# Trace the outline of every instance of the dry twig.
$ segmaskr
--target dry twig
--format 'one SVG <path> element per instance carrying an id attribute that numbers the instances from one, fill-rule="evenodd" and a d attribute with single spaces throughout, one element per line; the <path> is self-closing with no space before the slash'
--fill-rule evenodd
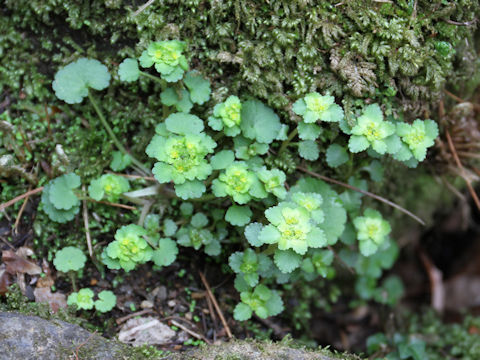
<path id="1" fill-rule="evenodd" d="M 170 322 L 175 326 L 176 326 L 186 332 L 192 336 L 196 338 L 204 341 L 209 344 L 212 342 L 205 337 L 189 329 L 175 320 L 171 320 Z"/>
<path id="2" fill-rule="evenodd" d="M 203 273 L 199 271 L 199 274 L 202 281 L 206 289 L 208 295 L 212 301 L 213 304 L 226 331 L 228 337 L 232 339 L 233 336 L 229 327 L 219 306 L 217 302 Z"/>
<path id="3" fill-rule="evenodd" d="M 471 183 L 471 182 L 467 175 L 466 177 L 465 170 L 459 158 L 452 140 L 449 132 L 447 129 L 446 134 L 447 140 L 450 150 L 451 151 L 457 166 L 460 170 L 460 174 L 465 181 L 468 189 L 478 209 L 480 210 L 480 201 Z"/>
<path id="4" fill-rule="evenodd" d="M 85 199 L 82 201 L 83 205 L 83 215 L 84 225 L 86 237 L 87 245 L 90 257 L 93 258 L 93 251 L 90 234 L 89 227 L 88 210 L 86 201 Z M 86 191 L 85 185 L 82 185 L 82 188 L 83 192 L 87 192 Z"/>
<path id="5" fill-rule="evenodd" d="M 0 211 L 1 211 L 8 207 L 25 198 L 42 191 L 44 187 L 43 186 L 32 190 L 30 190 L 23 194 L 18 196 L 13 199 L 2 204 L 0 204 Z"/>
<path id="6" fill-rule="evenodd" d="M 312 176 L 334 184 L 339 185 L 351 190 L 358 192 L 375 199 L 384 203 L 400 211 L 409 216 L 421 224 L 425 226 L 425 222 L 420 218 L 414 214 L 402 207 L 396 204 L 391 201 L 380 196 L 348 184 L 325 176 L 314 172 L 305 168 L 301 167 L 297 167 L 297 169 L 306 173 Z"/>
<path id="7" fill-rule="evenodd" d="M 151 309 L 145 309 L 140 311 L 139 311 L 125 316 L 117 319 L 116 320 L 117 325 L 119 325 L 128 320 L 136 316 L 138 316 L 153 312 L 153 310 Z"/>
<path id="8" fill-rule="evenodd" d="M 20 220 L 25 208 L 30 196 L 30 193 L 25 199 L 17 215 L 17 217 L 14 225 L 13 230 L 15 233 L 17 230 L 17 228 L 20 222 Z M 31 191 L 31 189 L 30 187 L 28 191 Z"/>

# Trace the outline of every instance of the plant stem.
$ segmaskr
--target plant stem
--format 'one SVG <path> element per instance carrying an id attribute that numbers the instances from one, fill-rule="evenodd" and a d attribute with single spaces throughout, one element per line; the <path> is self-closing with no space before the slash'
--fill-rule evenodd
<path id="1" fill-rule="evenodd" d="M 100 109 L 98 105 L 90 91 L 88 94 L 89 99 L 97 114 L 103 126 L 107 132 L 111 139 L 119 150 L 123 153 L 131 158 L 133 163 L 137 166 L 143 171 L 147 174 L 151 174 L 150 170 L 145 167 L 142 163 L 130 154 L 118 139 L 114 133 Z"/>
<path id="2" fill-rule="evenodd" d="M 298 127 L 296 127 L 289 135 L 287 139 L 283 142 L 277 154 L 278 155 L 280 155 L 288 146 L 293 139 L 298 133 Z"/>
<path id="3" fill-rule="evenodd" d="M 167 84 L 166 81 L 158 77 L 142 71 L 140 71 L 140 75 L 145 76 L 145 77 L 155 81 L 159 83 L 161 86 L 162 90 L 164 90 L 167 88 Z"/>
<path id="4" fill-rule="evenodd" d="M 206 194 L 208 195 L 204 195 L 198 198 L 194 198 L 188 200 L 197 202 L 202 201 L 208 201 L 213 200 L 217 198 L 214 194 Z"/>
<path id="5" fill-rule="evenodd" d="M 73 271 L 69 271 L 69 276 L 71 280 L 72 284 L 73 291 L 76 292 L 77 292 L 77 288 L 75 278 L 75 273 Z"/>

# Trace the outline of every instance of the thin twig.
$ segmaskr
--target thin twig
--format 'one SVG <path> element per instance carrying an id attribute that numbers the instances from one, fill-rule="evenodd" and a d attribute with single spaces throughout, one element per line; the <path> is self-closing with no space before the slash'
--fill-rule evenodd
<path id="1" fill-rule="evenodd" d="M 448 130 L 447 129 L 446 134 L 447 140 L 450 150 L 451 151 L 457 166 L 459 168 L 462 177 L 465 181 L 468 189 L 478 209 L 480 210 L 480 201 L 472 185 L 470 180 L 465 174 L 465 169 L 462 164 L 459 158 Z"/>
<path id="2" fill-rule="evenodd" d="M 15 233 L 16 233 L 18 225 L 19 225 L 21 217 L 23 213 L 30 196 L 29 194 L 25 199 L 17 215 L 17 216 L 13 229 Z M 31 191 L 31 188 L 29 188 L 29 191 Z"/>
<path id="3" fill-rule="evenodd" d="M 116 320 L 117 325 L 119 325 L 128 320 L 136 316 L 138 316 L 153 312 L 153 310 L 151 309 L 145 309 L 140 311 L 139 311 L 125 316 L 117 319 Z"/>
<path id="4" fill-rule="evenodd" d="M 15 247 L 6 239 L 4 237 L 0 236 L 0 240 L 6 244 L 8 246 L 14 251 L 16 251 Z"/>
<path id="5" fill-rule="evenodd" d="M 175 326 L 176 326 L 186 332 L 192 336 L 196 338 L 204 341 L 209 344 L 211 344 L 211 341 L 206 338 L 206 337 L 199 334 L 189 329 L 185 326 L 174 320 L 169 321 Z"/>
<path id="6" fill-rule="evenodd" d="M 348 184 L 325 176 L 314 172 L 305 168 L 301 167 L 297 167 L 297 169 L 317 178 L 321 179 L 327 182 L 333 183 L 363 194 L 370 197 L 382 202 L 400 211 L 409 216 L 421 224 L 425 226 L 425 222 L 420 218 L 411 212 L 407 210 L 399 205 L 391 201 L 380 196 Z"/>
<path id="7" fill-rule="evenodd" d="M 152 4 L 156 0 L 150 0 L 148 1 L 137 9 L 133 14 L 132 16 L 135 17 L 145 10 L 146 8 Z"/>
<path id="8" fill-rule="evenodd" d="M 11 200 L 6 202 L 7 203 L 0 204 L 0 211 L 1 211 L 8 207 L 25 198 L 42 191 L 44 187 L 43 186 L 32 190 L 30 190 L 23 194 L 19 196 L 18 196 Z"/>
<path id="9" fill-rule="evenodd" d="M 444 19 L 445 22 L 449 24 L 460 26 L 469 26 L 474 25 L 477 21 L 476 17 L 475 19 L 471 20 L 472 21 L 463 22 L 459 22 L 452 20 L 448 19 Z"/>
<path id="10" fill-rule="evenodd" d="M 134 175 L 117 173 L 112 171 L 107 171 L 105 172 L 113 174 L 119 176 L 120 176 L 131 179 L 142 179 L 150 181 L 155 181 L 157 180 L 153 177 L 147 176 Z"/>
<path id="11" fill-rule="evenodd" d="M 95 334 L 96 336 L 96 329 L 85 341 L 76 347 L 74 355 L 75 355 L 76 360 L 78 360 L 80 359 L 78 353 L 81 347 L 83 347 Z"/>
<path id="12" fill-rule="evenodd" d="M 217 302 L 203 273 L 199 271 L 199 274 L 204 285 L 206 289 L 208 295 L 212 301 L 213 304 L 226 331 L 228 337 L 232 339 L 233 336 L 229 327 L 219 306 Z"/>
<path id="13" fill-rule="evenodd" d="M 461 98 L 447 90 L 444 90 L 445 94 L 447 95 L 456 101 L 460 103 L 464 103 L 467 102 L 467 101 Z M 477 110 L 479 110 L 480 109 L 480 105 L 472 103 L 472 106 Z"/>
<path id="14" fill-rule="evenodd" d="M 333 252 L 335 258 L 343 265 L 353 274 L 355 274 L 355 270 L 343 261 L 343 259 L 341 259 L 335 251 L 332 246 L 328 245 L 328 249 Z"/>
<path id="15" fill-rule="evenodd" d="M 88 198 L 90 199 L 85 199 L 94 202 L 103 204 L 115 207 L 117 207 L 129 210 L 136 210 L 136 207 L 131 206 L 117 203 L 113 203 L 105 201 L 99 201 L 92 199 Z"/>
<path id="16" fill-rule="evenodd" d="M 85 232 L 87 244 L 88 249 L 90 257 L 93 259 L 93 251 L 90 234 L 89 227 L 88 210 L 86 201 L 85 199 L 82 201 L 83 205 L 83 216 Z M 85 185 L 82 185 L 82 188 L 83 192 L 87 192 L 86 191 Z"/>

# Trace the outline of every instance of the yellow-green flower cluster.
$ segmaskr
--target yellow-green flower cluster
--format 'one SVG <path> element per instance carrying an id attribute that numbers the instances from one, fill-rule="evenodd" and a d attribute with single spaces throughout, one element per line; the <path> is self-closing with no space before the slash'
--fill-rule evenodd
<path id="1" fill-rule="evenodd" d="M 220 174 L 219 177 L 212 182 L 212 189 L 214 194 L 218 197 L 222 197 L 227 195 L 231 196 L 233 200 L 239 204 L 245 204 L 254 198 L 259 198 L 259 199 L 267 197 L 267 194 L 263 186 L 254 172 L 248 169 L 248 165 L 244 162 L 236 161 L 226 168 L 225 171 Z"/>
<path id="2" fill-rule="evenodd" d="M 342 108 L 334 102 L 335 100 L 333 96 L 327 95 L 323 95 L 323 96 L 316 92 L 308 94 L 303 98 L 296 101 L 293 105 L 292 110 L 298 115 L 302 116 L 305 123 L 314 123 L 320 120 L 328 122 L 337 122 L 342 120 L 344 116 Z"/>
<path id="3" fill-rule="evenodd" d="M 363 151 L 371 147 L 379 154 L 383 154 L 388 153 L 393 154 L 400 148 L 400 141 L 397 135 L 395 134 L 396 128 L 394 124 L 383 119 L 383 114 L 378 104 L 373 104 L 366 107 L 362 115 L 357 119 L 357 123 L 351 130 L 352 136 L 350 137 L 348 146 L 351 152 L 355 153 Z"/>
<path id="4" fill-rule="evenodd" d="M 271 224 L 264 226 L 259 235 L 259 239 L 264 243 L 273 244 L 278 244 L 278 250 L 285 250 L 291 249 L 302 256 L 307 252 L 308 248 L 319 248 L 325 246 L 327 242 L 324 232 L 318 226 L 323 220 L 323 213 L 320 208 L 321 202 L 321 195 L 312 193 L 295 193 L 291 201 L 282 202 L 277 205 L 266 210 L 265 215 Z"/>
<path id="5" fill-rule="evenodd" d="M 149 261 L 152 257 L 153 250 L 152 249 L 143 237 L 147 234 L 146 230 L 138 225 L 130 224 L 131 225 L 124 226 L 117 230 L 114 241 L 109 244 L 102 254 L 102 261 L 111 269 L 117 269 L 122 268 L 127 272 L 134 269 L 137 264 L 141 264 Z"/>
<path id="6" fill-rule="evenodd" d="M 128 180 L 121 176 L 113 174 L 105 174 L 99 178 L 92 181 L 88 189 L 90 197 L 98 201 L 105 197 L 111 202 L 117 201 L 119 196 L 123 193 L 128 191 L 130 187 Z"/>
<path id="7" fill-rule="evenodd" d="M 213 129 L 220 132 L 223 128 L 224 133 L 228 136 L 237 136 L 240 132 L 241 115 L 242 105 L 240 99 L 236 96 L 233 95 L 228 97 L 225 101 L 215 106 L 213 116 L 208 119 L 209 126 Z"/>
<path id="8" fill-rule="evenodd" d="M 172 181 L 176 184 L 182 184 L 186 181 L 195 179 L 202 180 L 206 179 L 212 171 L 212 167 L 205 159 L 206 155 L 213 152 L 216 144 L 209 136 L 203 133 L 191 134 L 180 135 L 170 134 L 168 137 L 160 135 L 155 135 L 147 150 L 147 154 L 154 157 L 159 161 L 154 165 L 153 172 L 156 179 L 161 183 L 166 183 Z"/>
<path id="9" fill-rule="evenodd" d="M 411 124 L 403 123 L 397 124 L 397 134 L 400 136 L 404 143 L 402 148 L 399 152 L 398 156 L 403 160 L 409 160 L 412 156 L 419 161 L 423 161 L 426 156 L 427 148 L 433 146 L 435 139 L 438 135 L 438 125 L 432 120 L 423 120 L 417 119 Z"/>
<path id="10" fill-rule="evenodd" d="M 186 47 L 186 43 L 178 40 L 172 40 L 168 41 L 152 42 L 142 54 L 139 60 L 141 66 L 147 68 L 154 65 L 156 70 L 161 74 L 162 78 L 169 82 L 175 82 L 181 79 L 185 71 L 188 70 L 188 63 L 185 57 L 182 53 Z"/>
<path id="11" fill-rule="evenodd" d="M 364 216 L 357 217 L 352 221 L 357 231 L 357 238 L 359 241 L 360 252 L 365 256 L 369 256 L 375 253 L 382 244 L 386 241 L 387 237 L 391 230 L 390 224 L 384 219 L 378 211 L 369 208 L 364 211 Z"/>

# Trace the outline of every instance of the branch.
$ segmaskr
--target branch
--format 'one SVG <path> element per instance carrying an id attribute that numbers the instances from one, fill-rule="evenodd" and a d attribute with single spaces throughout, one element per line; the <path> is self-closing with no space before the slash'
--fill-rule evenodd
<path id="1" fill-rule="evenodd" d="M 342 186 L 349 189 L 363 194 L 377 200 L 382 202 L 402 212 L 415 220 L 421 224 L 425 226 L 425 222 L 420 218 L 411 212 L 387 199 L 380 196 L 345 183 L 332 179 L 320 174 L 314 172 L 302 167 L 297 167 L 297 169 L 306 173 L 312 176 L 334 184 Z"/>

